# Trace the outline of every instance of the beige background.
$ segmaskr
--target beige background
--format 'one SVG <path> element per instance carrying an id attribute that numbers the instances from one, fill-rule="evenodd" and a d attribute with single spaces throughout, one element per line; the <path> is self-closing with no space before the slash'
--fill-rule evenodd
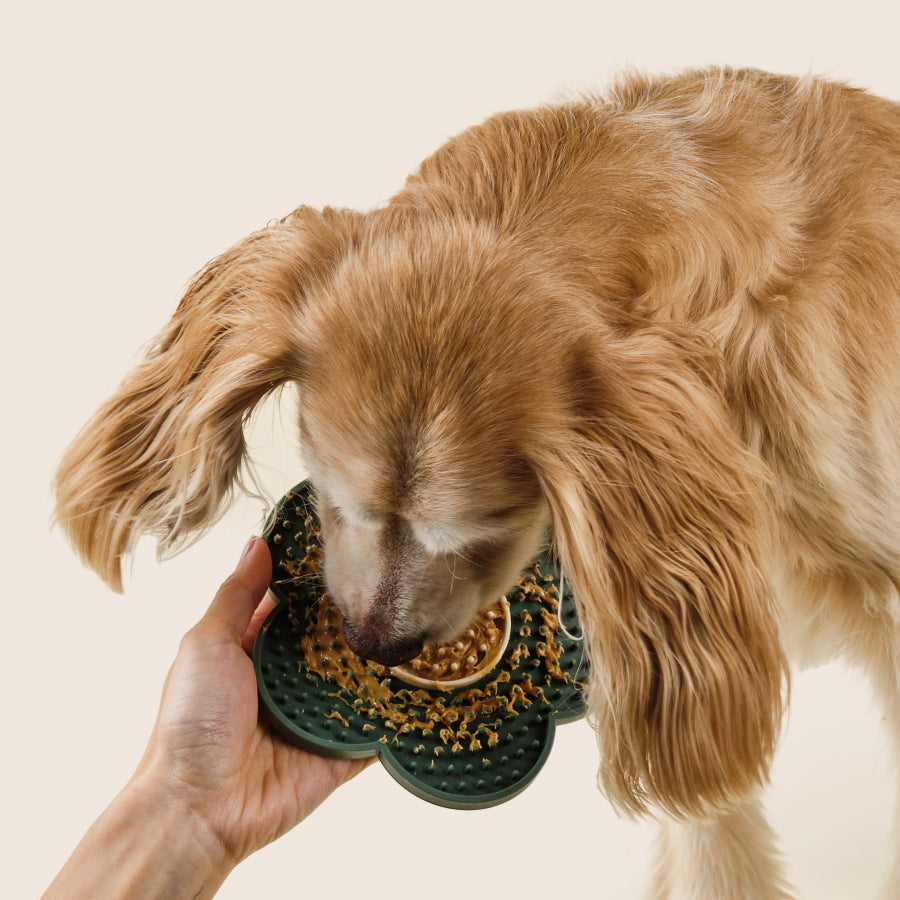
<path id="1" fill-rule="evenodd" d="M 793 73 L 825 72 L 900 100 L 897 16 L 883 0 L 829 3 L 642 2 L 634 4 L 501 2 L 408 3 L 234 2 L 128 4 L 53 1 L 4 12 L 0 33 L 2 228 L 3 553 L 4 593 L 2 791 L 3 896 L 38 896 L 88 825 L 133 771 L 151 726 L 162 681 L 183 632 L 197 619 L 263 514 L 260 505 L 242 501 L 203 542 L 171 562 L 156 565 L 152 545 L 141 545 L 124 598 L 113 595 L 78 564 L 57 533 L 48 532 L 50 479 L 62 448 L 169 315 L 191 273 L 227 245 L 302 202 L 367 207 L 388 198 L 420 160 L 452 134 L 492 113 L 603 83 L 623 64 L 656 70 L 711 63 L 745 64 Z M 239 867 L 219 896 L 325 896 L 440 899 L 483 895 L 637 898 L 645 881 L 654 827 L 618 820 L 594 787 L 595 753 L 591 730 L 581 722 L 562 727 L 548 765 L 526 794 L 496 809 L 469 814 L 443 810 L 414 799 L 377 766 L 339 793 L 295 831 Z M 888 858 L 891 787 L 884 736 L 864 684 L 836 665 L 797 677 L 790 728 L 775 768 L 769 807 L 803 898 L 873 898 Z M 275 497 L 302 475 L 288 417 L 265 408 L 251 435 L 264 480 Z"/>

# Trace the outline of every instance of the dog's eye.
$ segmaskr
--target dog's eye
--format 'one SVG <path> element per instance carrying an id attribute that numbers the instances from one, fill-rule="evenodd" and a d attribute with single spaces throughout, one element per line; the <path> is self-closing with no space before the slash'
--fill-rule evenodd
<path id="1" fill-rule="evenodd" d="M 479 569 L 490 570 L 495 566 L 498 560 L 507 549 L 506 544 L 500 541 L 487 539 L 473 542 L 467 545 L 459 555 L 470 565 Z"/>
<path id="2" fill-rule="evenodd" d="M 492 511 L 483 515 L 482 519 L 487 524 L 505 524 L 515 517 L 520 511 L 520 506 L 510 506 L 504 508 Z"/>
<path id="3" fill-rule="evenodd" d="M 522 510 L 517 504 L 511 506 L 472 515 L 455 521 L 431 522 L 424 520 L 413 521 L 411 525 L 416 538 L 429 552 L 439 554 L 468 553 L 470 548 L 483 545 L 489 547 L 504 539 L 508 532 L 510 524 Z"/>

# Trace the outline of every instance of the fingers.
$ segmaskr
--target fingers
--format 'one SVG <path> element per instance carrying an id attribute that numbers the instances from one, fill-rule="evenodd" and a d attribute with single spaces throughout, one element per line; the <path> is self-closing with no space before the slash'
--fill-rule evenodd
<path id="1" fill-rule="evenodd" d="M 221 586 L 201 621 L 200 625 L 222 625 L 227 627 L 240 641 L 248 630 L 255 611 L 265 596 L 271 577 L 271 558 L 265 541 L 253 537 L 248 543 L 234 571 Z"/>

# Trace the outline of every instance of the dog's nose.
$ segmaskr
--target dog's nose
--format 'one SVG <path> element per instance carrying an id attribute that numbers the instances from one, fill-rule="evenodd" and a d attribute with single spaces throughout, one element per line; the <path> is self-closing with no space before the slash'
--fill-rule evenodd
<path id="1" fill-rule="evenodd" d="M 396 639 L 388 638 L 384 634 L 368 630 L 345 618 L 343 626 L 343 636 L 350 649 L 360 657 L 388 667 L 400 665 L 419 655 L 424 647 L 424 635 L 418 635 Z"/>

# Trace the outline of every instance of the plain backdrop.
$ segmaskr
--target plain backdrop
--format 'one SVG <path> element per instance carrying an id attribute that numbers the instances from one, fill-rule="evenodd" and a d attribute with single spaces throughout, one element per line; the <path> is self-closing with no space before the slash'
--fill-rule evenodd
<path id="1" fill-rule="evenodd" d="M 787 73 L 821 72 L 900 100 L 896 5 L 877 0 L 850 3 L 596 2 L 246 2 L 53 2 L 8 4 L 0 20 L 2 296 L 2 523 L 3 599 L 0 894 L 16 899 L 39 896 L 89 824 L 133 772 L 152 726 L 162 682 L 183 633 L 195 622 L 265 513 L 262 504 L 242 499 L 206 538 L 176 559 L 158 565 L 152 544 L 141 544 L 123 596 L 114 595 L 79 563 L 50 523 L 50 478 L 63 448 L 167 319 L 191 275 L 218 251 L 301 203 L 368 208 L 389 198 L 421 159 L 457 132 L 500 110 L 539 103 L 604 84 L 624 65 L 656 72 L 707 64 L 749 65 Z M 481 813 L 442 810 L 412 797 L 377 766 L 340 791 L 292 833 L 241 865 L 219 893 L 223 898 L 290 897 L 454 898 L 485 895 L 637 898 L 646 882 L 655 826 L 619 820 L 595 788 L 596 753 L 592 732 L 582 721 L 561 727 L 548 765 L 524 795 Z M 800 896 L 817 900 L 874 897 L 889 858 L 888 828 L 894 792 L 880 716 L 860 678 L 837 663 L 796 677 L 790 721 L 772 776 L 768 805 Z M 274 498 L 303 476 L 290 413 L 270 404 L 257 416 L 250 435 L 262 480 Z"/>

